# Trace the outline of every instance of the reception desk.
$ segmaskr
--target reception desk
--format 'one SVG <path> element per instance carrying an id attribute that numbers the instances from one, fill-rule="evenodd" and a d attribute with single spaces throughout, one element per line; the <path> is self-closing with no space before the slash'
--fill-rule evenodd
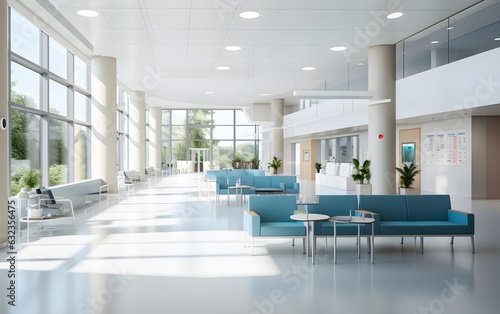
<path id="1" fill-rule="evenodd" d="M 356 182 L 351 178 L 352 172 L 352 164 L 348 163 L 335 163 L 331 162 L 326 165 L 325 169 L 325 173 L 316 173 L 316 177 L 315 184 L 320 186 L 346 191 L 356 191 Z"/>

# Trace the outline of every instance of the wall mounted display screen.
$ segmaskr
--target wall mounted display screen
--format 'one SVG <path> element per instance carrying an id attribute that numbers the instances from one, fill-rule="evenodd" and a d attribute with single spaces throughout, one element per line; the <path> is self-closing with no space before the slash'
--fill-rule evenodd
<path id="1" fill-rule="evenodd" d="M 402 143 L 402 162 L 405 163 L 410 163 L 415 162 L 415 143 Z"/>

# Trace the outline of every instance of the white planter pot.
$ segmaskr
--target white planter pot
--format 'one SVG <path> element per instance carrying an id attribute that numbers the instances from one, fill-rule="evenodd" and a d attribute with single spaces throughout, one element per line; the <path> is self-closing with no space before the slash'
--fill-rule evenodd
<path id="1" fill-rule="evenodd" d="M 42 214 L 42 209 L 40 208 L 36 208 L 28 207 L 27 210 L 27 214 L 29 218 L 37 218 L 41 216 Z"/>
<path id="2" fill-rule="evenodd" d="M 399 187 L 399 194 L 402 195 L 413 195 L 418 194 L 416 190 L 417 189 L 411 188 L 409 188 Z"/>
<path id="3" fill-rule="evenodd" d="M 371 195 L 372 193 L 372 185 L 370 184 L 358 184 L 360 183 L 356 184 L 356 193 L 359 195 Z"/>

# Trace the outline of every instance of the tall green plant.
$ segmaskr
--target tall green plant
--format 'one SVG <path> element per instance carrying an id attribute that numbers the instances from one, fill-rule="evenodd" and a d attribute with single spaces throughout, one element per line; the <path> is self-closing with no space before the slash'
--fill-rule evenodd
<path id="1" fill-rule="evenodd" d="M 273 168 L 273 174 L 278 174 L 278 170 L 282 165 L 282 160 L 279 159 L 275 156 L 274 156 L 271 162 L 268 163 L 268 168 Z"/>
<path id="2" fill-rule="evenodd" d="M 364 184 L 365 179 L 369 184 L 370 182 L 371 175 L 370 168 L 371 160 L 365 160 L 361 166 L 359 160 L 354 158 L 352 162 L 354 166 L 354 174 L 352 174 L 352 176 L 353 180 L 360 183 L 360 184 Z"/>
<path id="3" fill-rule="evenodd" d="M 415 163 L 411 162 L 413 163 L 409 164 L 404 163 L 403 168 L 396 167 L 397 172 L 400 174 L 399 180 L 400 179 L 399 183 L 400 187 L 409 188 L 411 187 L 415 179 L 415 177 L 420 171 Z"/>

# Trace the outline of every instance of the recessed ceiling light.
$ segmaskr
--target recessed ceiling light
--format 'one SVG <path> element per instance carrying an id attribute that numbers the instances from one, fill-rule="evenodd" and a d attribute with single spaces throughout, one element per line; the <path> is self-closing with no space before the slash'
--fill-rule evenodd
<path id="1" fill-rule="evenodd" d="M 241 50 L 241 47 L 237 46 L 227 46 L 226 45 L 225 50 L 232 51 L 237 51 Z"/>
<path id="2" fill-rule="evenodd" d="M 452 30 L 454 27 L 451 26 L 446 29 L 448 30 Z"/>
<path id="3" fill-rule="evenodd" d="M 218 70 L 228 70 L 231 68 L 227 66 L 219 66 L 215 68 Z"/>
<path id="4" fill-rule="evenodd" d="M 361 66 L 365 64 L 361 62 L 357 64 L 359 65 L 357 66 Z"/>
<path id="5" fill-rule="evenodd" d="M 302 70 L 307 71 L 311 71 L 317 69 L 314 67 L 303 67 Z"/>
<path id="6" fill-rule="evenodd" d="M 253 12 L 249 11 L 250 12 L 243 12 L 239 15 L 241 18 L 248 19 L 253 19 L 258 17 L 261 15 L 257 12 Z"/>
<path id="7" fill-rule="evenodd" d="M 392 13 L 388 15 L 387 14 L 387 19 L 396 19 L 401 17 L 402 15 L 403 17 L 403 13 L 401 12 L 394 12 Z"/>
<path id="8" fill-rule="evenodd" d="M 271 95 L 267 93 L 264 93 L 260 94 L 260 96 L 267 96 Z"/>
<path id="9" fill-rule="evenodd" d="M 205 94 L 214 94 L 214 92 L 212 91 L 206 91 Z"/>
<path id="10" fill-rule="evenodd" d="M 81 10 L 77 11 L 77 14 L 84 17 L 95 17 L 99 15 L 98 12 L 91 10 Z"/>
<path id="11" fill-rule="evenodd" d="M 500 37 L 498 37 L 493 40 L 497 41 L 500 41 Z"/>
<path id="12" fill-rule="evenodd" d="M 431 44 L 436 44 L 440 42 L 436 40 L 434 41 L 432 41 Z"/>
<path id="13" fill-rule="evenodd" d="M 331 51 L 339 52 L 340 51 L 345 51 L 347 48 L 343 46 L 338 46 L 330 48 Z"/>

